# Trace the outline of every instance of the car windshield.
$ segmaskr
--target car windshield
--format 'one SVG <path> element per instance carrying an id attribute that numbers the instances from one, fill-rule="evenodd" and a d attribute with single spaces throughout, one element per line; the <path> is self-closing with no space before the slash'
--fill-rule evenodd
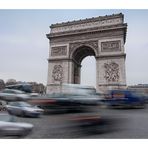
<path id="1" fill-rule="evenodd" d="M 22 101 L 20 102 L 12 102 L 9 104 L 13 106 L 26 107 L 32 107 L 32 105 Z"/>

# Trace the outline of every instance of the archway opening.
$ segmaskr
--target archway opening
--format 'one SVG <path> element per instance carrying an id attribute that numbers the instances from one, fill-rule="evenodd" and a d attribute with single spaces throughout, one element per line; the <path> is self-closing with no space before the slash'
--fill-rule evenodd
<path id="1" fill-rule="evenodd" d="M 88 56 L 84 59 L 83 60 L 81 64 L 82 68 L 81 66 L 81 77 L 80 84 L 84 85 L 93 86 L 96 88 L 96 60 L 94 56 Z"/>
<path id="2" fill-rule="evenodd" d="M 78 48 L 77 48 L 72 55 L 73 63 L 73 83 L 76 84 L 88 85 L 96 87 L 96 60 L 95 58 L 96 54 L 93 48 L 92 48 L 88 46 L 82 46 Z"/>

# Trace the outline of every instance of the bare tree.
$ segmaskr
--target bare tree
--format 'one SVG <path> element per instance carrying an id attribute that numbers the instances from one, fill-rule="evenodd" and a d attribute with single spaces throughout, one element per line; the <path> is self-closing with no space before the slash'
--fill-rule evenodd
<path id="1" fill-rule="evenodd" d="M 5 84 L 4 80 L 0 79 L 0 90 L 4 89 L 5 88 Z"/>
<path id="2" fill-rule="evenodd" d="M 17 84 L 17 81 L 14 79 L 8 79 L 6 83 L 7 87 L 8 85 L 12 85 Z"/>

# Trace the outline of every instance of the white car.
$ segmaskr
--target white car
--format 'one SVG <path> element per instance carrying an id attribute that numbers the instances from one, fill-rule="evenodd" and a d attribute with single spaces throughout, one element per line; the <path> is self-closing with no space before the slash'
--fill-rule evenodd
<path id="1" fill-rule="evenodd" d="M 25 136 L 31 132 L 34 126 L 31 124 L 27 123 L 15 122 L 13 117 L 8 114 L 4 113 L 1 113 L 0 116 L 0 137 L 9 136 Z"/>
<path id="2" fill-rule="evenodd" d="M 29 95 L 22 91 L 11 89 L 5 89 L 1 91 L 0 94 L 0 100 L 9 101 L 23 101 L 29 99 L 30 99 L 30 95 Z"/>
<path id="3" fill-rule="evenodd" d="M 36 106 L 34 106 L 25 102 L 21 101 L 17 101 L 15 102 L 11 102 L 7 104 L 9 105 L 6 105 L 6 108 L 9 113 L 13 115 L 25 116 L 32 117 L 39 117 L 44 111 L 44 110 Z"/>

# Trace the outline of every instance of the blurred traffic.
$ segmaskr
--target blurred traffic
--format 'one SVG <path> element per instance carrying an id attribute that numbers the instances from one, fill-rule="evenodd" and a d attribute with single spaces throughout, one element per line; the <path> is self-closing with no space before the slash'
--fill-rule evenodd
<path id="1" fill-rule="evenodd" d="M 30 90 L 30 86 L 25 87 L 18 85 L 3 89 L 0 93 L 0 113 L 1 117 L 0 128 L 0 133 L 1 137 L 4 136 L 13 136 L 20 135 L 24 136 L 30 134 L 34 126 L 29 121 L 34 120 L 30 118 L 36 118 L 36 123 L 43 118 L 49 118 L 53 116 L 58 117 L 62 115 L 67 118 L 60 118 L 60 121 L 64 121 L 63 122 L 67 128 L 67 132 L 72 129 L 75 131 L 80 131 L 86 134 L 98 134 L 107 133 L 111 131 L 115 131 L 120 123 L 120 125 L 124 123 L 123 120 L 121 122 L 121 117 L 115 116 L 104 116 L 98 109 L 104 109 L 104 113 L 107 109 L 132 109 L 130 108 L 138 109 L 142 109 L 146 108 L 146 104 L 148 101 L 148 95 L 139 91 L 130 90 L 126 89 L 121 89 L 109 90 L 105 92 L 96 93 L 94 88 L 90 87 L 86 87 L 79 85 L 70 85 L 66 84 L 63 92 L 58 93 L 46 94 L 42 94 L 34 93 Z M 27 121 L 28 123 L 21 123 L 17 122 L 22 118 L 24 118 L 23 121 Z M 58 128 L 57 135 L 60 127 L 60 122 Z M 15 122 L 11 119 L 15 117 Z M 51 127 L 55 127 L 54 123 Z M 3 117 L 7 117 L 7 121 L 6 118 Z M 45 124 L 49 123 L 42 123 Z"/>

